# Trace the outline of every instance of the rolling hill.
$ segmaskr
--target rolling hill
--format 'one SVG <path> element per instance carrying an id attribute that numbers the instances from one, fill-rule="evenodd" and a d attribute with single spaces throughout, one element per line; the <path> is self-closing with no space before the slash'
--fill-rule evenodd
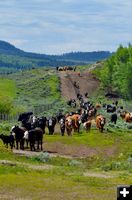
<path id="1" fill-rule="evenodd" d="M 35 67 L 39 67 L 48 66 L 52 67 L 68 65 L 87 64 L 87 63 L 96 62 L 96 61 L 105 59 L 111 56 L 111 53 L 108 51 L 87 52 L 73 52 L 60 55 L 52 55 L 40 54 L 28 52 L 26 52 L 17 48 L 11 44 L 7 42 L 3 41 L 0 41 L 0 67 L 13 68 L 19 69 L 23 69 Z"/>

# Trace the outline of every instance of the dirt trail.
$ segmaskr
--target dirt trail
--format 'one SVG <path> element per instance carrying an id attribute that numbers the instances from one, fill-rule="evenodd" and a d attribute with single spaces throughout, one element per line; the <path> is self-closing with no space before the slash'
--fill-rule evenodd
<path id="1" fill-rule="evenodd" d="M 62 96 L 66 98 L 67 99 L 73 98 L 76 99 L 76 94 L 79 93 L 83 95 L 84 95 L 87 91 L 90 96 L 99 86 L 99 80 L 97 80 L 95 76 L 91 74 L 90 69 L 89 71 L 85 71 L 79 74 L 78 72 L 71 72 L 69 71 L 65 72 L 66 71 L 59 72 L 59 75 L 61 83 L 61 90 Z M 80 88 L 75 87 L 74 84 L 75 80 L 79 87 Z"/>
<path id="2" fill-rule="evenodd" d="M 14 153 L 20 155 L 24 155 L 28 157 L 34 156 L 38 156 L 39 155 L 43 153 L 41 152 L 27 151 L 26 150 L 22 151 L 24 150 L 18 150 L 14 149 L 13 152 Z M 46 151 L 44 152 L 48 152 L 51 158 L 52 157 L 58 157 L 58 156 L 63 158 L 72 159 L 73 157 L 74 156 L 66 155 L 62 155 L 58 153 L 54 152 L 54 153 L 49 152 L 51 151 Z"/>

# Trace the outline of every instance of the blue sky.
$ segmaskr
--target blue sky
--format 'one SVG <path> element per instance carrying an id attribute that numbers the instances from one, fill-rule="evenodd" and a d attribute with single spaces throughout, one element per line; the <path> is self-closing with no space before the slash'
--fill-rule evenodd
<path id="1" fill-rule="evenodd" d="M 119 44 L 127 45 L 130 42 L 132 42 L 132 0 L 64 0 L 0 0 L 0 40 L 5 40 L 26 51 L 51 54 L 59 54 L 67 52 L 76 51 L 89 51 L 106 50 L 115 51 Z"/>

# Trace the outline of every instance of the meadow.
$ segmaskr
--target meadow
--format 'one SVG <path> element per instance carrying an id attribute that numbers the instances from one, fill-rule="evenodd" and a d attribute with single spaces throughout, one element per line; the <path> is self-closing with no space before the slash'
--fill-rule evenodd
<path id="1" fill-rule="evenodd" d="M 90 133 L 83 132 L 80 134 L 75 134 L 71 137 L 66 136 L 62 137 L 57 133 L 53 136 L 45 135 L 44 140 L 44 152 L 33 155 L 21 155 L 12 153 L 9 149 L 7 150 L 0 142 L 0 195 L 1 199 L 12 199 L 10 200 L 19 199 L 53 199 L 73 199 L 89 199 L 94 200 L 109 199 L 114 200 L 116 197 L 116 189 L 117 185 L 126 184 L 131 184 L 132 176 L 132 164 L 131 133 L 127 132 L 103 133 L 94 130 Z M 57 152 L 55 155 L 48 153 L 48 151 L 53 152 Z"/>

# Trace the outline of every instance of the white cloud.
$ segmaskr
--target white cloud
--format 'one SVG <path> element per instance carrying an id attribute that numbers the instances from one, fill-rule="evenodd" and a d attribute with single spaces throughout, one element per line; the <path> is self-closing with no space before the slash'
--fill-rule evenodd
<path id="1" fill-rule="evenodd" d="M 90 1 L 86 0 L 80 1 L 82 0 L 20 0 L 22 1 L 14 0 L 5 0 L 0 2 L 0 39 L 6 40 L 11 42 L 20 48 L 30 51 L 48 53 L 56 53 L 76 50 L 77 51 L 104 50 L 115 50 L 120 43 L 126 44 L 131 41 L 132 25 L 131 14 L 132 0 L 111 0 L 110 2 L 105 0 L 92 0 Z"/>

